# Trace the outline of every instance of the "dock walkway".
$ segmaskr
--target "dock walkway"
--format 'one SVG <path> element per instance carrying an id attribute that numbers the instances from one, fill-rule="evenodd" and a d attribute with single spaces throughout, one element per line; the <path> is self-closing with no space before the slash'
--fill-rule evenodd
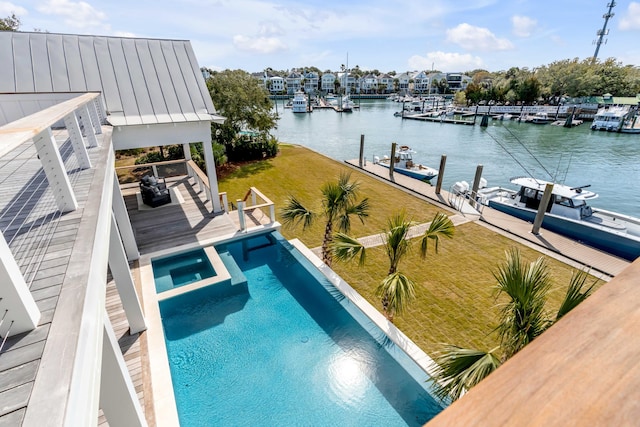
<path id="1" fill-rule="evenodd" d="M 467 220 L 466 221 L 456 220 L 457 226 L 465 222 L 474 222 L 537 250 L 546 255 L 578 268 L 585 266 L 602 275 L 601 279 L 606 281 L 618 274 L 632 263 L 548 230 L 542 230 L 538 236 L 531 233 L 532 224 L 487 207 L 483 207 L 481 214 L 466 203 L 462 204 L 462 212 L 458 211 L 449 204 L 449 193 L 443 189 L 439 195 L 435 191 L 435 186 L 400 174 L 394 174 L 393 180 L 389 178 L 389 169 L 367 161 L 360 169 L 358 159 L 344 161 L 349 165 L 412 193 L 425 198 L 456 214 Z"/>

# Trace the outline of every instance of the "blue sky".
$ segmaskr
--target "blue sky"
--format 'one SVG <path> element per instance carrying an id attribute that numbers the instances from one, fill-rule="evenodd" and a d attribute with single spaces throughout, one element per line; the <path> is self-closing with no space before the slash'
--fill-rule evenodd
<path id="1" fill-rule="evenodd" d="M 310 0 L 304 2 L 284 0 L 263 1 L 247 0 L 111 0 L 107 1 L 43 0 L 23 0 L 12 2 L 0 0 L 0 17 L 14 12 L 21 18 L 23 32 L 38 29 L 59 33 L 113 35 L 191 40 L 200 64 L 215 69 L 242 69 L 253 72 L 270 67 L 283 70 L 314 65 L 322 70 L 339 68 L 348 61 L 348 66 L 385 71 L 429 70 L 433 68 L 450 72 L 484 68 L 492 71 L 505 70 L 513 66 L 532 68 L 558 60 L 572 58 L 583 59 L 594 55 L 596 32 L 604 23 L 602 16 L 607 10 L 607 0 L 513 0 L 509 1 L 479 0 L 452 1 L 448 0 L 368 0 L 364 1 Z M 640 1 L 618 0 L 614 9 L 615 16 L 609 21 L 610 32 L 600 50 L 599 59 L 613 57 L 622 63 L 640 66 Z"/>

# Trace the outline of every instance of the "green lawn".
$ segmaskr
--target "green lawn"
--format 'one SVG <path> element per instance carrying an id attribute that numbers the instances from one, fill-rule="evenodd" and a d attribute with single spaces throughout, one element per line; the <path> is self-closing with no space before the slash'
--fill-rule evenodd
<path id="1" fill-rule="evenodd" d="M 417 249 L 406 258 L 400 269 L 418 284 L 417 299 L 405 316 L 395 318 L 396 325 L 429 354 L 441 348 L 442 342 L 488 350 L 498 345 L 494 331 L 497 319 L 497 302 L 493 289 L 495 282 L 492 273 L 505 258 L 505 251 L 511 247 L 520 248 L 523 258 L 532 261 L 541 254 L 476 224 L 468 223 L 456 228 L 456 234 L 452 240 L 442 240 L 437 256 L 431 247 L 427 259 L 421 260 Z M 303 203 L 320 208 L 320 187 L 325 181 L 337 179 L 341 172 L 351 170 L 348 166 L 298 146 L 281 145 L 278 157 L 242 167 L 219 181 L 220 191 L 226 191 L 230 201 L 243 198 L 250 186 L 256 187 L 275 202 L 277 215 L 291 193 L 297 196 Z M 354 170 L 351 177 L 361 182 L 361 195 L 370 198 L 371 214 L 364 225 L 356 222 L 351 234 L 355 236 L 371 235 L 381 231 L 389 215 L 402 207 L 416 222 L 428 222 L 441 209 L 413 196 Z M 334 270 L 376 307 L 381 306 L 372 291 L 387 273 L 388 261 L 381 247 L 368 250 L 366 267 L 358 268 L 357 263 L 347 264 L 334 263 Z M 571 277 L 572 268 L 548 257 L 554 288 L 549 303 L 550 311 L 558 307 Z M 285 238 L 298 238 L 311 248 L 321 245 L 324 222 L 320 221 L 310 230 L 282 228 Z"/>

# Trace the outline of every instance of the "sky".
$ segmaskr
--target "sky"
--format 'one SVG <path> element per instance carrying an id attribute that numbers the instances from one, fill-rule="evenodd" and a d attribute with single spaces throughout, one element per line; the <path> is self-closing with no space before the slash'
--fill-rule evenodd
<path id="1" fill-rule="evenodd" d="M 216 70 L 235 69 L 257 72 L 269 67 L 278 70 L 315 66 L 322 70 L 339 70 L 342 64 L 366 70 L 393 71 L 436 70 L 447 72 L 462 72 L 481 68 L 494 72 L 515 67 L 531 69 L 563 59 L 584 59 L 594 56 L 596 33 L 603 26 L 609 0 L 461 0 L 416 0 L 309 0 L 305 1 L 281 0 L 264 1 L 248 0 L 87 0 L 23 0 L 11 2 L 0 0 L 0 18 L 14 13 L 21 19 L 21 31 L 41 30 L 53 33 L 84 34 L 190 40 L 200 65 Z M 609 32 L 600 48 L 598 59 L 614 58 L 625 65 L 640 66 L 640 1 L 617 0 L 607 27 Z"/>

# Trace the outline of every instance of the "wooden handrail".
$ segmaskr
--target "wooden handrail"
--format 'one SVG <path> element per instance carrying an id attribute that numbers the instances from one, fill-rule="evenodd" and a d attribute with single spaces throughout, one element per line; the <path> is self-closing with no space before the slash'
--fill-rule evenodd
<path id="1" fill-rule="evenodd" d="M 147 163 L 132 165 L 120 166 L 115 168 L 116 170 L 125 169 L 132 169 L 142 167 L 151 167 L 154 165 L 158 166 L 173 164 L 186 163 L 190 162 L 189 161 L 182 159 L 178 160 L 173 160 L 157 162 Z"/>

